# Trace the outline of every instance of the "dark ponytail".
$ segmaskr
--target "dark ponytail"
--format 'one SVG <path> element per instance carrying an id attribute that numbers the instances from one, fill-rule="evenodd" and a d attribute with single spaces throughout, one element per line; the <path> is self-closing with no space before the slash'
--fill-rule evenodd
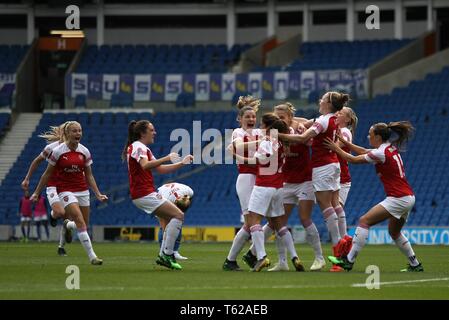
<path id="1" fill-rule="evenodd" d="M 276 130 L 280 133 L 284 133 L 288 134 L 289 132 L 289 127 L 286 122 L 282 120 L 277 116 L 273 113 L 269 112 L 271 113 L 266 113 L 263 115 L 261 120 L 264 124 L 267 131 L 271 129 L 275 129 Z"/>
<path id="2" fill-rule="evenodd" d="M 268 128 L 270 129 L 274 129 L 278 131 L 278 133 L 288 134 L 289 132 L 289 127 L 286 122 L 280 119 L 278 120 L 277 120 Z"/>
<path id="3" fill-rule="evenodd" d="M 135 120 L 131 120 L 128 126 L 128 136 L 127 141 L 124 148 L 122 152 L 122 161 L 126 160 L 127 154 L 127 150 L 129 146 L 130 145 L 141 138 L 141 134 L 145 133 L 147 126 L 151 123 L 147 120 L 141 120 L 137 121 Z"/>
<path id="4" fill-rule="evenodd" d="M 383 142 L 389 141 L 400 150 L 404 151 L 403 147 L 406 145 L 412 136 L 414 131 L 414 127 L 412 125 L 409 121 L 399 121 L 397 122 L 390 122 L 389 124 L 381 123 L 376 124 L 373 126 L 374 134 L 381 136 Z"/>
<path id="5" fill-rule="evenodd" d="M 262 116 L 261 121 L 265 126 L 266 130 L 270 129 L 274 122 L 278 120 L 280 120 L 280 118 L 273 113 L 271 112 L 267 113 L 266 113 Z"/>

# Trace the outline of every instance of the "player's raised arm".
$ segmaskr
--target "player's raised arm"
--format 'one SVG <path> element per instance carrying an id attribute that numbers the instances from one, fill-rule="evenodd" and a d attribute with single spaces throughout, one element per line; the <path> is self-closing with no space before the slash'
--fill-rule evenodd
<path id="1" fill-rule="evenodd" d="M 39 181 L 38 185 L 30 198 L 33 202 L 37 201 L 38 197 L 41 193 L 44 187 L 46 186 L 49 179 L 55 169 L 55 167 L 49 163 L 45 171 L 42 175 Z"/>
<path id="2" fill-rule="evenodd" d="M 35 171 L 39 166 L 45 159 L 44 157 L 43 157 L 39 154 L 32 162 L 30 165 L 30 166 L 25 177 L 21 183 L 21 186 L 23 190 L 27 190 L 29 187 L 29 181 L 31 177 Z"/>
<path id="3" fill-rule="evenodd" d="M 312 127 L 308 129 L 302 134 L 285 134 L 279 133 L 279 139 L 284 140 L 282 141 L 301 143 L 305 143 L 309 140 L 317 135 L 317 134 L 313 128 L 314 127 Z"/>
<path id="4" fill-rule="evenodd" d="M 350 163 L 356 164 L 360 164 L 367 163 L 367 162 L 364 155 L 360 154 L 361 155 L 354 156 L 346 152 L 338 146 L 338 144 L 334 142 L 330 139 L 326 138 L 327 139 L 323 142 L 325 146 L 336 153 L 345 160 Z"/>
<path id="5" fill-rule="evenodd" d="M 179 156 L 178 154 L 174 154 L 174 156 L 170 158 L 172 162 L 173 161 L 177 163 L 171 163 L 173 164 L 161 165 L 157 167 L 156 166 L 156 171 L 161 174 L 166 174 L 175 171 L 184 166 L 192 163 L 193 161 L 193 156 L 189 155 L 183 158 L 182 161 L 179 161 Z"/>

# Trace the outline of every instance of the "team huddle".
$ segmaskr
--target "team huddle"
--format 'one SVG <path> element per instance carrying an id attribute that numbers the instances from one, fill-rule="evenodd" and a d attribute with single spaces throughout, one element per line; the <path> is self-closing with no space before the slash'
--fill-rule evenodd
<path id="1" fill-rule="evenodd" d="M 326 265 L 317 228 L 312 220 L 312 212 L 315 202 L 320 206 L 333 246 L 333 253 L 328 258 L 332 264 L 331 271 L 351 270 L 357 256 L 365 244 L 371 226 L 388 219 L 390 235 L 408 260 L 408 267 L 402 271 L 424 271 L 421 263 L 417 260 L 409 241 L 401 232 L 415 201 L 414 194 L 405 177 L 403 164 L 398 151 L 411 135 L 413 128 L 408 122 L 378 123 L 369 129 L 369 141 L 372 149 L 366 149 L 351 143 L 357 124 L 357 118 L 353 110 L 348 107 L 349 95 L 329 91 L 320 99 L 319 110 L 321 116 L 316 119 L 296 118 L 293 105 L 286 103 L 275 106 L 273 112 L 262 115 L 259 128 L 255 127 L 260 100 L 249 96 L 240 98 L 238 102 L 240 127 L 234 130 L 231 144 L 228 148 L 237 161 L 239 174 L 236 183 L 236 190 L 240 202 L 242 227 L 236 235 L 222 269 L 228 271 L 242 270 L 237 263 L 237 257 L 251 237 L 251 248 L 243 256 L 243 260 L 255 273 L 271 265 L 265 249 L 265 242 L 274 232 L 279 260 L 269 271 L 289 270 L 287 254 L 298 272 L 306 269 L 300 260 L 287 224 L 293 208 L 297 205 L 301 222 L 305 229 L 307 242 L 312 246 L 315 258 L 310 270 L 315 271 L 322 270 Z M 66 255 L 64 244 L 72 240 L 72 232 L 77 232 L 80 241 L 93 265 L 100 265 L 104 262 L 95 254 L 87 229 L 90 211 L 89 186 L 99 201 L 108 201 L 107 197 L 98 189 L 91 167 L 93 161 L 90 151 L 81 144 L 82 128 L 78 122 L 69 121 L 42 135 L 49 143 L 33 161 L 21 186 L 27 191 L 31 176 L 41 162 L 47 161 L 48 165 L 30 199 L 36 201 L 45 186 L 51 209 L 50 224 L 55 227 L 57 218 L 64 219 L 57 254 Z M 189 187 L 176 182 L 155 188 L 152 169 L 162 174 L 173 172 L 193 161 L 191 154 L 181 158 L 175 153 L 156 159 L 148 146 L 154 142 L 156 131 L 154 125 L 146 120 L 130 121 L 128 128 L 128 139 L 121 157 L 127 161 L 130 193 L 133 204 L 142 211 L 160 219 L 160 249 L 156 263 L 164 267 L 178 270 L 183 269 L 178 260 L 187 259 L 178 252 L 185 212 L 190 206 L 194 191 Z M 352 183 L 347 163 L 373 163 L 385 189 L 386 199 L 372 208 L 360 218 L 354 237 L 348 236 L 344 206 Z M 268 222 L 262 226 L 264 217 Z"/>
<path id="2" fill-rule="evenodd" d="M 295 109 L 289 102 L 275 106 L 273 112 L 262 115 L 260 128 L 255 128 L 257 111 L 260 101 L 249 96 L 241 98 L 238 103 L 240 128 L 234 130 L 232 146 L 228 148 L 238 161 L 239 176 L 235 185 L 242 209 L 243 226 L 236 235 L 222 269 L 228 271 L 241 271 L 236 259 L 251 236 L 252 242 L 250 250 L 243 256 L 243 260 L 255 272 L 271 266 L 264 247 L 265 240 L 275 232 L 279 261 L 269 271 L 288 270 L 287 251 L 296 270 L 301 271 L 306 270 L 296 252 L 292 236 L 287 227 L 288 218 L 294 206 L 298 204 L 300 220 L 306 231 L 307 240 L 314 250 L 315 258 L 310 270 L 317 271 L 325 267 L 319 234 L 311 218 L 312 209 L 315 201 L 321 209 L 333 246 L 333 255 L 328 257 L 332 264 L 330 271 L 337 272 L 352 269 L 355 259 L 366 243 L 370 227 L 389 218 L 389 231 L 392 238 L 409 262 L 407 268 L 401 271 L 424 271 L 408 240 L 401 232 L 415 201 L 414 193 L 405 177 L 403 163 L 398 151 L 409 138 L 413 130 L 409 122 L 377 123 L 370 128 L 369 139 L 372 149 L 366 149 L 351 143 L 358 120 L 353 110 L 348 107 L 349 95 L 336 92 L 326 92 L 319 101 L 320 118 L 314 119 L 295 118 Z M 347 162 L 357 164 L 369 163 L 374 164 L 388 197 L 361 217 L 353 239 L 347 233 L 344 205 L 350 189 L 351 181 Z M 278 167 L 273 170 L 266 169 L 274 164 Z M 261 222 L 264 217 L 268 222 L 262 227 Z M 358 156 L 351 155 L 351 150 Z"/>

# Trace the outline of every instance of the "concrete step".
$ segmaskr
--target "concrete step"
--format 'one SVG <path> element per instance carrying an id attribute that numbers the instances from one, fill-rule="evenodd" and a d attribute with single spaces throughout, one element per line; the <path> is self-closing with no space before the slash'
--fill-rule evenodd
<path id="1" fill-rule="evenodd" d="M 13 165 L 14 165 L 29 139 L 32 135 L 42 116 L 42 114 L 30 113 L 23 113 L 18 115 L 17 120 L 1 142 L 0 147 L 1 158 L 0 163 L 0 184 Z"/>

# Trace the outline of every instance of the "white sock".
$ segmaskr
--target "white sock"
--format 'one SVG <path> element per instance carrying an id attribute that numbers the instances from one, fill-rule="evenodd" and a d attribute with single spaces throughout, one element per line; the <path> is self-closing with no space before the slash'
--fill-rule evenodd
<path id="1" fill-rule="evenodd" d="M 359 224 L 359 225 L 356 229 L 355 234 L 352 241 L 352 247 L 347 257 L 347 258 L 350 262 L 354 262 L 357 256 L 364 246 L 368 237 L 369 233 L 369 226 L 367 225 L 363 225 Z"/>
<path id="2" fill-rule="evenodd" d="M 262 229 L 264 236 L 264 241 L 267 241 L 269 238 L 274 232 L 274 230 L 270 227 L 268 223 L 264 225 Z M 256 249 L 254 246 L 254 240 L 253 243 L 250 248 L 251 251 L 253 255 L 256 255 Z"/>
<path id="3" fill-rule="evenodd" d="M 408 259 L 411 266 L 415 266 L 419 265 L 419 261 L 417 259 L 409 241 L 405 236 L 401 233 L 399 237 L 398 238 L 394 240 L 396 245 L 397 245 L 400 250 Z"/>
<path id="4" fill-rule="evenodd" d="M 251 238 L 252 236 L 254 246 L 257 253 L 257 259 L 259 260 L 263 259 L 266 255 L 264 243 L 264 234 L 262 228 L 259 223 L 258 224 L 253 226 L 250 228 L 251 234 Z"/>
<path id="5" fill-rule="evenodd" d="M 78 232 L 78 237 L 88 256 L 90 261 L 95 258 L 97 257 L 93 249 L 90 238 L 86 230 L 81 232 Z"/>
<path id="6" fill-rule="evenodd" d="M 285 246 L 283 241 L 277 233 L 275 240 L 278 253 L 278 257 L 280 265 L 281 264 L 287 264 L 287 250 Z"/>
<path id="7" fill-rule="evenodd" d="M 166 227 L 164 233 L 166 233 L 166 235 L 164 235 L 165 241 L 164 243 L 163 241 L 164 247 L 163 252 L 167 255 L 172 255 L 174 246 L 182 226 L 182 221 L 178 219 L 174 218 L 172 218 Z"/>
<path id="8" fill-rule="evenodd" d="M 235 237 L 234 238 L 230 251 L 227 257 L 228 261 L 236 261 L 238 255 L 241 251 L 248 240 L 249 240 L 250 234 L 248 231 L 248 227 L 244 224 L 237 233 Z"/>
<path id="9" fill-rule="evenodd" d="M 339 229 L 340 237 L 344 237 L 347 233 L 347 228 L 345 212 L 343 207 L 339 206 L 335 208 L 335 211 L 338 217 L 338 225 Z"/>
<path id="10" fill-rule="evenodd" d="M 279 237 L 282 241 L 289 254 L 292 259 L 299 256 L 298 255 L 294 245 L 293 238 L 290 232 L 286 226 L 284 226 L 278 231 L 278 235 Z"/>
<path id="11" fill-rule="evenodd" d="M 67 228 L 72 230 L 76 230 L 76 225 L 74 221 L 69 221 L 67 224 Z"/>
<path id="12" fill-rule="evenodd" d="M 322 250 L 320 240 L 320 236 L 315 224 L 310 220 L 309 221 L 311 222 L 307 222 L 302 225 L 304 226 L 306 233 L 306 240 L 312 247 L 314 251 L 315 257 L 317 259 L 324 259 L 322 252 Z"/>
<path id="13" fill-rule="evenodd" d="M 63 248 L 65 245 L 65 230 L 62 226 L 60 229 L 59 238 L 59 248 Z"/>
<path id="14" fill-rule="evenodd" d="M 326 224 L 326 225 L 331 236 L 331 238 L 333 245 L 335 245 L 339 242 L 341 238 L 340 236 L 338 222 L 338 218 L 333 207 L 330 207 L 323 210 L 323 214 Z"/>

